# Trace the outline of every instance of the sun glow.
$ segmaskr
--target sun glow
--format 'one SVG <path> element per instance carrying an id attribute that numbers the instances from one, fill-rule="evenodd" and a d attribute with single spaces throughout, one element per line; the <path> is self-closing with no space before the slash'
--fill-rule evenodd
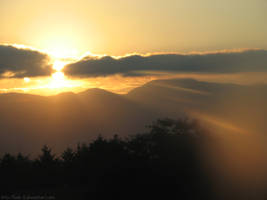
<path id="1" fill-rule="evenodd" d="M 64 75 L 63 68 L 71 61 L 64 58 L 57 59 L 54 57 L 52 61 L 53 73 L 48 77 L 24 77 L 23 79 L 17 78 L 11 78 L 15 75 L 12 71 L 8 71 L 3 74 L 4 78 L 0 80 L 0 93 L 14 92 L 46 95 L 54 95 L 59 93 L 72 91 L 77 92 L 84 90 L 85 81 L 79 80 L 74 80 Z"/>
<path id="2" fill-rule="evenodd" d="M 78 58 L 80 53 L 81 53 L 77 48 L 77 42 L 75 38 L 75 33 L 71 32 L 66 33 L 56 27 L 55 26 L 55 30 L 52 31 L 54 32 L 48 33 L 42 36 L 42 40 L 40 42 L 39 48 L 43 49 L 45 51 L 54 58 L 59 60 L 63 58 L 67 59 L 72 58 Z"/>
<path id="3" fill-rule="evenodd" d="M 24 77 L 24 81 L 27 83 L 31 82 L 30 81 L 30 78 L 26 77 Z"/>
<path id="4" fill-rule="evenodd" d="M 63 48 L 57 47 L 58 48 L 49 49 L 48 52 L 52 55 L 57 58 L 77 58 L 78 56 L 78 50 L 76 49 Z"/>
<path id="5" fill-rule="evenodd" d="M 67 63 L 60 60 L 55 60 L 53 66 L 53 68 L 56 72 L 53 73 L 51 77 L 51 80 L 48 86 L 48 87 L 53 89 L 54 88 L 58 89 L 59 88 L 69 87 L 68 80 L 66 80 L 64 73 L 63 74 L 62 70 Z"/>
<path id="6" fill-rule="evenodd" d="M 53 69 L 57 71 L 58 72 L 60 72 L 64 67 L 67 63 L 60 60 L 56 60 L 53 65 Z"/>
<path id="7" fill-rule="evenodd" d="M 65 80 L 65 77 L 63 72 L 58 71 L 52 74 L 52 78 L 50 84 L 47 86 L 50 88 L 63 88 L 68 86 L 67 80 Z"/>
<path id="8" fill-rule="evenodd" d="M 62 72 L 56 72 L 52 74 L 52 79 L 56 81 L 61 81 L 65 79 L 64 73 Z"/>

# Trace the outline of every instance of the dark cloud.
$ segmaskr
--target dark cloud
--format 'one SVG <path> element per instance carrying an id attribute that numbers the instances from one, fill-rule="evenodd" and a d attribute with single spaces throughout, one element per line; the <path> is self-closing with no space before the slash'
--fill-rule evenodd
<path id="1" fill-rule="evenodd" d="M 32 77 L 39 76 L 43 76 L 50 75 L 52 70 L 52 66 L 50 65 L 49 64 L 49 56 L 43 53 L 36 51 L 28 49 L 24 49 L 13 47 L 15 46 L 0 45 L 0 78 L 8 77 L 6 76 L 8 72 L 12 72 L 7 76 L 10 78 Z"/>
<path id="2" fill-rule="evenodd" d="M 107 56 L 101 58 L 93 57 L 86 57 L 79 61 L 71 64 L 65 67 L 65 73 L 70 76 L 89 77 L 105 76 L 119 74 L 126 76 L 141 76 L 153 74 L 153 72 L 201 73 L 227 73 L 250 72 L 267 72 L 267 50 L 247 50 L 245 51 L 235 51 L 200 54 L 161 54 L 145 56 L 138 55 L 134 55 L 123 57 L 117 59 Z"/>

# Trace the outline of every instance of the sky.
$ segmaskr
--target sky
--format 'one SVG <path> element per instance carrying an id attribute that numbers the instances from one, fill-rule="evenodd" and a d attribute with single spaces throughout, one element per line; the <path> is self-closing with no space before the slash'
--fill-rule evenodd
<path id="1" fill-rule="evenodd" d="M 225 73 L 229 74 L 229 81 L 237 72 L 229 70 L 229 65 L 239 69 L 238 73 L 242 73 L 242 82 L 250 81 L 248 73 L 252 73 L 251 78 L 255 79 L 255 73 L 262 74 L 266 67 L 264 58 L 266 54 L 261 51 L 267 49 L 267 28 L 266 24 L 267 14 L 267 0 L 201 0 L 102 0 L 94 1 L 86 0 L 0 0 L 0 68 L 1 72 L 0 87 L 0 92 L 19 91 L 41 94 L 50 94 L 65 91 L 76 91 L 91 87 L 100 87 L 120 93 L 126 92 L 130 89 L 158 77 L 158 72 L 164 72 L 164 77 L 183 76 L 190 71 L 190 77 L 193 73 L 203 77 L 203 73 L 221 75 L 225 81 Z M 181 70 L 181 66 L 194 65 L 198 68 L 198 59 L 182 65 L 180 60 L 172 64 L 177 70 L 165 70 L 164 66 L 169 64 L 167 60 L 152 60 L 156 63 L 165 63 L 160 67 L 146 66 L 151 55 L 158 54 L 164 55 L 175 54 L 179 55 L 204 54 L 228 54 L 233 52 L 235 56 L 237 51 L 251 51 L 256 49 L 261 55 L 256 70 L 242 70 L 243 56 L 235 58 L 239 61 L 227 61 L 228 66 L 217 66 L 224 69 L 216 70 Z M 139 55 L 149 57 L 144 61 L 130 58 L 124 62 L 123 58 L 132 55 Z M 211 55 L 211 61 L 202 62 L 200 64 L 217 63 Z M 104 72 L 109 64 L 114 65 L 117 70 L 109 69 Z M 124 65 L 135 70 L 125 70 L 132 73 L 125 73 Z M 254 62 L 256 58 L 252 56 L 248 63 Z M 95 66 L 91 69 L 93 60 L 97 60 Z M 12 50 L 6 46 L 11 46 L 17 48 Z M 224 58 L 219 58 L 221 64 Z M 22 64 L 23 57 L 26 61 Z M 17 60 L 16 64 L 13 60 Z"/>

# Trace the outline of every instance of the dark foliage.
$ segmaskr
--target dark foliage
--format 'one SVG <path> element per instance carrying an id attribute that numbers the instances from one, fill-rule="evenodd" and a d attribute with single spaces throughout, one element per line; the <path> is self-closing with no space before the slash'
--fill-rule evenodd
<path id="1" fill-rule="evenodd" d="M 46 145 L 42 149 L 42 153 L 37 159 L 32 160 L 27 157 L 20 154 L 16 156 L 6 154 L 1 158 L 0 172 L 1 180 L 0 178 L 1 189 L 5 194 L 14 192 L 23 193 L 27 192 L 38 193 L 43 192 L 56 195 L 56 199 L 149 199 L 157 198 L 168 199 L 212 199 L 212 190 L 210 180 L 202 166 L 199 149 L 206 136 L 204 130 L 194 121 L 186 119 L 177 120 L 166 119 L 162 119 L 151 125 L 147 133 L 139 134 L 123 139 L 116 135 L 111 139 L 106 139 L 100 136 L 88 145 L 87 144 L 77 145 L 76 149 L 67 148 L 58 159 Z"/>

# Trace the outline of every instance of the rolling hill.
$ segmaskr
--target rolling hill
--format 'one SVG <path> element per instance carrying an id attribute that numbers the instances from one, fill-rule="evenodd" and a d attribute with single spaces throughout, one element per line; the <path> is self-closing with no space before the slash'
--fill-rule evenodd
<path id="1" fill-rule="evenodd" d="M 175 118 L 186 115 L 191 116 L 211 125 L 218 126 L 225 130 L 253 132 L 266 132 L 265 119 L 267 108 L 265 103 L 267 99 L 267 85 L 256 85 L 248 86 L 232 84 L 203 82 L 190 79 L 174 79 L 172 80 L 158 80 L 152 81 L 138 88 L 134 89 L 125 95 L 119 95 L 100 89 L 90 89 L 80 93 L 63 93 L 53 96 L 46 97 L 34 95 L 9 93 L 0 95 L 0 153 L 8 152 L 11 153 L 20 152 L 27 153 L 38 152 L 43 144 L 47 144 L 58 152 L 67 147 L 75 145 L 79 142 L 87 142 L 100 134 L 107 137 L 117 134 L 124 136 L 143 131 L 145 126 L 160 117 L 171 117 Z"/>

